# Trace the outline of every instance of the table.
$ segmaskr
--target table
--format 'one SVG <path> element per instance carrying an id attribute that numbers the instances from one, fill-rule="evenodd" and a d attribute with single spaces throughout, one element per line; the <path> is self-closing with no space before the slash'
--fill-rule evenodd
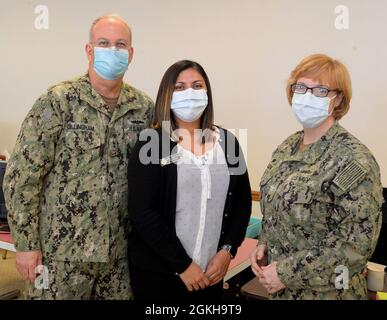
<path id="1" fill-rule="evenodd" d="M 236 257 L 232 260 L 230 264 L 229 269 L 224 279 L 225 283 L 233 277 L 244 270 L 250 267 L 251 265 L 249 256 L 256 246 L 259 240 L 249 238 L 245 238 L 242 244 L 238 250 Z M 255 277 L 245 284 L 243 283 L 240 284 L 241 290 L 241 294 L 249 298 L 257 299 L 261 299 L 265 300 L 268 299 L 268 293 L 266 289 L 261 285 L 256 277 Z"/>
<path id="2" fill-rule="evenodd" d="M 240 290 L 243 285 L 251 279 L 254 275 L 250 268 L 250 261 L 249 257 L 251 252 L 253 251 L 257 244 L 257 240 L 249 238 L 246 238 L 238 249 L 237 253 L 234 259 L 232 259 L 229 267 L 224 279 L 223 286 L 223 300 L 232 300 L 234 301 L 242 298 L 240 294 Z"/>
<path id="3" fill-rule="evenodd" d="M 9 251 L 16 252 L 11 235 L 8 233 L 4 233 L 6 234 L 0 234 L 0 249 L 4 249 L 5 251 L 3 255 L 3 259 L 6 259 L 6 253 Z M 20 290 L 13 290 L 3 294 L 0 296 L 0 300 L 6 300 L 13 299 L 19 296 L 20 292 Z"/>
<path id="4" fill-rule="evenodd" d="M 225 277 L 224 281 L 230 280 L 229 279 L 251 266 L 250 260 L 249 257 L 251 252 L 253 251 L 257 244 L 258 240 L 250 238 L 245 238 L 245 239 L 241 245 L 238 249 L 237 253 L 234 259 L 232 259 Z"/>

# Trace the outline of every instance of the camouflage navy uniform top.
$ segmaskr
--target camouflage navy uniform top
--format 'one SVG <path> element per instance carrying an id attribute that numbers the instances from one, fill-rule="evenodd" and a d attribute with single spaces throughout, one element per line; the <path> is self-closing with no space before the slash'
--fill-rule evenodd
<path id="1" fill-rule="evenodd" d="M 288 138 L 276 149 L 260 183 L 261 191 L 261 209 L 264 216 L 262 233 L 259 242 L 267 244 L 269 261 L 277 261 L 277 274 L 287 288 L 271 296 L 275 299 L 359 299 L 366 298 L 366 281 L 362 272 L 376 245 L 381 226 L 382 189 L 378 164 L 368 149 L 336 122 L 319 141 L 301 151 L 298 145 L 302 142 L 303 132 L 298 132 Z M 342 289 L 334 284 L 346 273 L 342 266 L 348 268 L 348 289 Z"/>
<path id="2" fill-rule="evenodd" d="M 59 261 L 100 262 L 126 257 L 127 253 L 127 234 L 129 230 L 127 207 L 127 160 L 141 130 L 149 126 L 153 110 L 153 103 L 149 97 L 142 92 L 124 83 L 121 90 L 117 105 L 113 113 L 109 112 L 103 99 L 91 86 L 89 78 L 86 74 L 74 80 L 61 83 L 51 88 L 37 100 L 23 123 L 12 155 L 8 163 L 4 182 L 6 202 L 9 213 L 9 222 L 17 251 L 42 250 L 43 256 L 47 255 Z"/>

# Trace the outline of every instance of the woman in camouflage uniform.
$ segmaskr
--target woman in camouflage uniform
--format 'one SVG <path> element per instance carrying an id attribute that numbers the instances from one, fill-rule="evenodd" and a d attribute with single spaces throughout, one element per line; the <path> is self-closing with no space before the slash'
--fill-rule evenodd
<path id="1" fill-rule="evenodd" d="M 273 299 L 367 299 L 366 281 L 363 271 L 376 245 L 381 225 L 382 188 L 378 163 L 367 148 L 337 122 L 348 112 L 352 93 L 350 76 L 347 69 L 342 63 L 324 55 L 312 55 L 304 59 L 292 72 L 287 84 L 287 94 L 293 113 L 304 129 L 295 133 L 285 140 L 274 152 L 271 160 L 260 182 L 261 194 L 261 209 L 264 217 L 262 233 L 257 247 L 251 255 L 252 269 Z"/>

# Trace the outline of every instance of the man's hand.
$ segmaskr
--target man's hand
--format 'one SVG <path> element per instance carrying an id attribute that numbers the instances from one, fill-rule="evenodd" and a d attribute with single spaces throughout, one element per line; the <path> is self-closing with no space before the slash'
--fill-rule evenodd
<path id="1" fill-rule="evenodd" d="M 259 242 L 257 246 L 254 250 L 250 255 L 251 268 L 255 275 L 258 276 L 261 271 L 262 273 L 262 267 L 267 265 L 268 261 L 266 251 L 267 253 L 267 249 L 266 245 L 260 245 Z"/>
<path id="2" fill-rule="evenodd" d="M 36 278 L 35 269 L 38 265 L 42 265 L 42 255 L 40 250 L 34 250 L 36 251 L 22 252 L 16 252 L 16 267 L 19 272 L 22 276 L 24 280 L 31 281 L 33 284 Z"/>
<path id="3" fill-rule="evenodd" d="M 182 273 L 179 275 L 189 291 L 204 289 L 210 285 L 210 281 L 200 268 L 195 262 L 192 262 L 190 266 Z"/>
<path id="4" fill-rule="evenodd" d="M 281 281 L 278 276 L 276 269 L 276 262 L 272 262 L 270 265 L 266 266 L 262 266 L 261 269 L 262 271 L 258 272 L 257 278 L 258 276 L 259 281 L 267 290 L 270 294 L 273 294 L 285 288 L 285 286 Z"/>
<path id="5" fill-rule="evenodd" d="M 207 267 L 206 273 L 205 273 L 211 282 L 211 286 L 216 284 L 220 282 L 225 276 L 227 272 L 229 265 L 231 261 L 231 254 L 226 251 L 222 249 L 211 259 Z"/>

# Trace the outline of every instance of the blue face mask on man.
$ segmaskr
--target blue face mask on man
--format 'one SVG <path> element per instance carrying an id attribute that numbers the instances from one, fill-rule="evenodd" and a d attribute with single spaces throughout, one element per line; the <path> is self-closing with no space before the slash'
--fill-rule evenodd
<path id="1" fill-rule="evenodd" d="M 95 72 L 101 77 L 106 80 L 114 80 L 118 78 L 124 74 L 128 68 L 128 64 L 129 54 L 128 50 L 124 49 L 94 47 L 94 64 L 93 64 Z"/>

